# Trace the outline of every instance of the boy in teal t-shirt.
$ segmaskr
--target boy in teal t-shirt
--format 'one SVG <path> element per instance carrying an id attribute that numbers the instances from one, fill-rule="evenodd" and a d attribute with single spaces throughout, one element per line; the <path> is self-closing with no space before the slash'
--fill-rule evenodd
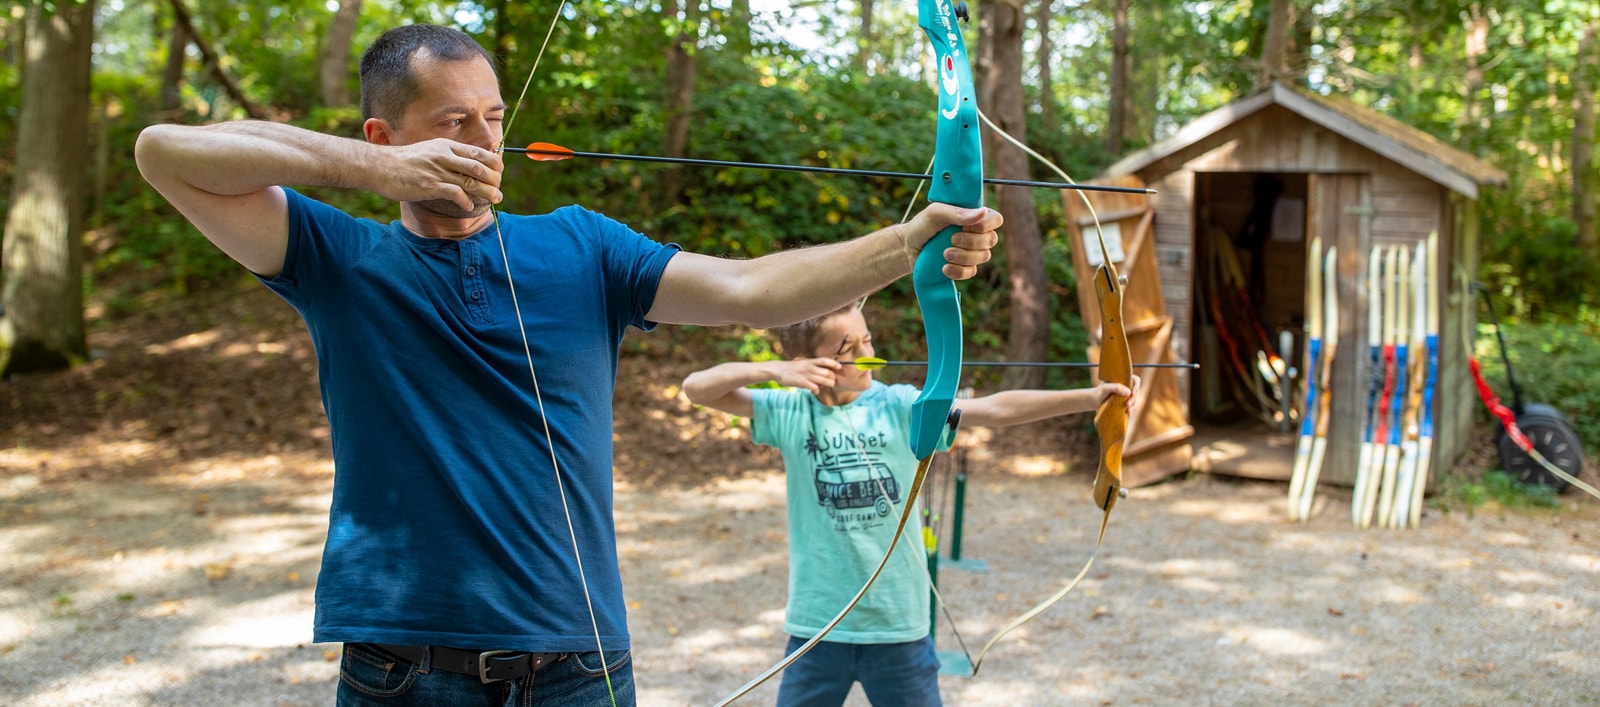
<path id="1" fill-rule="evenodd" d="M 906 498 L 918 464 L 910 446 L 910 407 L 920 391 L 911 385 L 884 385 L 850 362 L 874 355 L 870 332 L 858 304 L 777 331 L 783 351 L 799 355 L 793 360 L 723 364 L 689 375 L 682 388 L 692 402 L 752 419 L 752 440 L 781 450 L 787 478 L 790 566 L 785 631 L 791 635 L 786 654 L 817 634 L 854 596 L 888 550 L 900 510 L 917 499 Z M 830 634 L 784 672 L 777 704 L 783 707 L 841 705 L 856 681 L 876 707 L 939 705 L 938 662 L 930 634 L 929 601 L 919 525 L 909 526 L 873 587 Z M 1022 390 L 957 401 L 964 425 L 1007 426 L 1093 410 L 1109 395 L 1126 395 L 1131 410 L 1133 390 L 1113 383 L 1069 391 Z M 746 386 L 774 380 L 788 389 L 751 389 Z"/>

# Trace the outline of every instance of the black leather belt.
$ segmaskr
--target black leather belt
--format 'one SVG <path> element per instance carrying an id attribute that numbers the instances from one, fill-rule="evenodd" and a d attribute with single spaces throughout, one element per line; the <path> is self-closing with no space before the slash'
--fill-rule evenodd
<path id="1" fill-rule="evenodd" d="M 421 664 L 425 650 L 431 655 L 430 667 L 454 673 L 476 676 L 484 683 L 521 678 L 537 672 L 544 667 L 564 658 L 566 653 L 494 650 L 486 651 L 473 651 L 437 646 L 422 646 L 370 644 L 377 649 L 414 664 Z"/>

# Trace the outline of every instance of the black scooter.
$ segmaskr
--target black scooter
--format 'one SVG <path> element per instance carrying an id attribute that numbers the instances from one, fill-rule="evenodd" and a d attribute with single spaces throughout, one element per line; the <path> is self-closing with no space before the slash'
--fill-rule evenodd
<path id="1" fill-rule="evenodd" d="M 1581 474 L 1583 467 L 1583 453 L 1581 441 L 1563 415 L 1552 406 L 1541 403 L 1525 403 L 1514 375 L 1506 344 L 1493 303 L 1486 288 L 1479 282 L 1472 282 L 1472 289 L 1481 293 L 1494 327 L 1512 396 L 1511 410 L 1516 424 L 1537 452 L 1554 465 L 1575 477 Z M 1495 440 L 1501 465 L 1509 473 L 1526 483 L 1549 487 L 1558 492 L 1564 491 L 1570 484 L 1546 469 L 1520 447 L 1503 423 L 1497 425 Z"/>

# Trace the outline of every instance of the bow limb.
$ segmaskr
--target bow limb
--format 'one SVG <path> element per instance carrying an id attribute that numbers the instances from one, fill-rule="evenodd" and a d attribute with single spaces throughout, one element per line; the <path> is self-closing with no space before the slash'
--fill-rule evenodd
<path id="1" fill-rule="evenodd" d="M 1094 500 L 1103 511 L 1093 551 L 1077 575 L 1064 587 L 1055 594 L 1007 622 L 988 640 L 972 661 L 972 674 L 976 675 L 989 651 L 1005 636 L 1045 611 L 1064 598 L 1082 582 L 1098 557 L 1113 508 L 1122 491 L 1121 463 L 1128 419 L 1125 401 L 1119 396 L 1108 396 L 1099 406 L 1095 419 L 1100 446 L 1100 455 L 1093 493 Z M 1104 381 L 1117 383 L 1132 388 L 1132 363 L 1122 320 L 1122 294 L 1125 283 L 1112 262 L 1101 231 L 1099 239 L 1103 263 L 1095 270 L 1094 281 L 1102 319 L 1101 332 L 1100 378 Z"/>
<path id="2" fill-rule="evenodd" d="M 1102 381 L 1121 384 L 1131 390 L 1133 364 L 1122 318 L 1123 289 L 1127 280 L 1119 274 L 1111 257 L 1097 212 L 1088 197 L 1080 191 L 1079 195 L 1093 220 L 1102 263 L 1096 267 L 1093 281 L 1101 316 L 1101 343 L 1099 376 Z M 1102 401 L 1095 418 L 1096 426 L 1101 449 L 1093 495 L 1097 505 L 1108 513 L 1122 493 L 1122 449 L 1126 437 L 1128 417 L 1123 403 L 1114 397 Z M 1045 165 L 1068 183 L 1077 184 L 1066 172 L 1053 162 L 1010 135 L 980 113 L 979 118 L 1000 137 Z"/>
<path id="3" fill-rule="evenodd" d="M 1124 493 L 1122 483 L 1122 453 L 1127 431 L 1128 417 L 1124 400 L 1116 396 L 1110 396 L 1100 403 L 1095 419 L 1100 455 L 1092 496 L 1096 504 L 1103 511 L 1094 549 L 1080 571 L 1069 583 L 1055 594 L 1007 622 L 988 640 L 972 661 L 972 675 L 976 675 L 986 655 L 1005 636 L 1034 618 L 1064 598 L 1082 582 L 1098 557 L 1115 502 Z M 1079 190 L 1080 196 L 1093 219 L 1102 262 L 1096 267 L 1093 278 L 1101 319 L 1101 346 L 1098 370 L 1101 381 L 1118 383 L 1132 389 L 1132 362 L 1122 317 L 1123 290 L 1127 280 L 1115 269 L 1096 210 L 1091 201 Z M 1053 162 L 1005 132 L 979 111 L 978 118 L 999 136 L 1042 163 L 1068 183 L 1076 183 L 1066 172 Z"/>
<path id="4" fill-rule="evenodd" d="M 960 415 L 953 410 L 962 360 L 962 326 L 958 295 L 953 281 L 943 274 L 946 253 L 959 226 L 947 226 L 921 248 L 913 268 L 913 283 L 922 314 L 929 353 L 929 375 L 911 410 L 911 445 L 919 463 L 887 550 L 877 567 L 847 605 L 811 639 L 751 681 L 717 703 L 721 707 L 736 701 L 789 666 L 823 640 L 865 596 L 891 558 L 912 515 L 934 454 L 953 439 Z M 966 4 L 954 5 L 948 0 L 919 0 L 919 25 L 932 43 L 938 67 L 938 119 L 929 200 L 969 208 L 982 207 L 982 154 L 974 86 L 969 61 L 958 21 L 967 19 Z"/>

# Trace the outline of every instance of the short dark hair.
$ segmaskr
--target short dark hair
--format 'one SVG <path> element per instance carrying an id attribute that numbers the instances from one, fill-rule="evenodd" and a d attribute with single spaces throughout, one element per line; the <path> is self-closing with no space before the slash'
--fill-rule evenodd
<path id="1" fill-rule="evenodd" d="M 428 24 L 413 24 L 392 29 L 381 35 L 364 53 L 360 63 L 361 103 L 363 118 L 379 118 L 392 121 L 401 119 L 407 106 L 420 96 L 420 88 L 411 67 L 411 59 L 420 49 L 426 49 L 435 58 L 446 61 L 467 61 L 479 56 L 485 59 L 493 70 L 497 70 L 493 56 L 468 35 L 458 29 Z"/>
<path id="2" fill-rule="evenodd" d="M 862 299 L 820 316 L 787 326 L 778 327 L 773 330 L 778 338 L 781 353 L 791 358 L 807 358 L 813 356 L 818 343 L 817 336 L 822 324 L 827 320 L 859 310 L 866 301 Z"/>

